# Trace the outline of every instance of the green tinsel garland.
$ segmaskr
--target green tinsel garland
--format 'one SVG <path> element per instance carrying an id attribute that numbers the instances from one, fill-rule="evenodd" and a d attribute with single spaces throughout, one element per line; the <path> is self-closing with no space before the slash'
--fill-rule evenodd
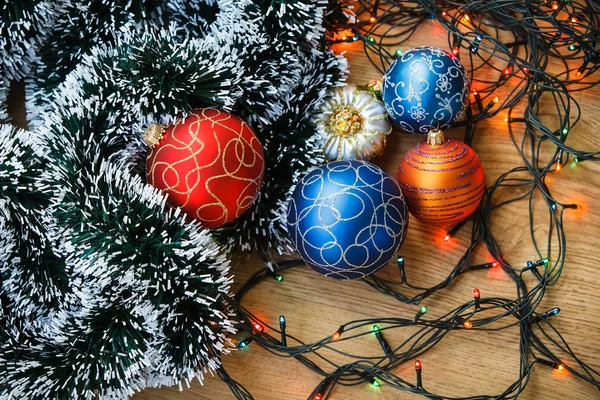
<path id="1" fill-rule="evenodd" d="M 342 84 L 347 64 L 325 47 L 323 21 L 327 1 L 204 1 L 128 2 L 126 7 L 114 2 L 57 0 L 54 30 L 48 34 L 28 83 L 29 113 L 37 129 L 32 134 L 4 125 L 0 130 L 0 270 L 0 398 L 122 398 L 148 386 L 185 384 L 209 371 L 220 371 L 220 355 L 228 353 L 227 338 L 235 329 L 227 299 L 231 282 L 228 259 L 233 249 L 257 249 L 267 258 L 270 251 L 283 252 L 290 248 L 284 225 L 286 197 L 301 174 L 322 158 L 310 114 L 323 101 L 332 86 Z M 216 232 L 186 221 L 179 211 L 167 207 L 162 194 L 145 184 L 140 166 L 147 152 L 140 135 L 150 122 L 168 123 L 182 114 L 206 105 L 228 109 L 250 123 L 263 144 L 266 162 L 264 183 L 256 203 L 239 219 Z"/>

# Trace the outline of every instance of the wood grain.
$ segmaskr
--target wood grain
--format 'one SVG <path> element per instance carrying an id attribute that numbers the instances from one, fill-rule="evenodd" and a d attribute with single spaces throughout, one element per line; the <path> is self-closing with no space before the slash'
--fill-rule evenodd
<path id="1" fill-rule="evenodd" d="M 551 189 L 562 203 L 577 202 L 583 206 L 579 211 L 566 211 L 565 225 L 568 247 L 564 271 L 558 283 L 548 291 L 539 310 L 559 306 L 562 313 L 552 321 L 575 351 L 592 367 L 600 370 L 600 308 L 596 302 L 599 291 L 597 240 L 600 227 L 600 216 L 596 211 L 600 205 L 599 165 L 588 161 L 574 166 L 567 164 L 561 173 L 552 175 L 548 180 Z M 269 323 L 275 324 L 279 315 L 284 314 L 288 322 L 288 332 L 308 342 L 330 335 L 340 324 L 352 319 L 376 317 L 413 317 L 418 307 L 405 305 L 372 291 L 363 282 L 340 282 L 321 277 L 306 267 L 286 273 L 283 284 L 270 279 L 250 292 L 245 300 L 246 307 Z M 447 396 L 462 396 L 500 393 L 517 378 L 519 366 L 519 338 L 517 328 L 496 332 L 464 331 L 451 333 L 436 347 L 422 356 L 424 385 L 429 391 Z M 279 358 L 254 345 L 224 358 L 224 365 L 231 376 L 245 386 L 257 400 L 305 400 L 321 379 L 292 359 Z M 409 279 L 419 286 L 431 286 L 443 279 L 465 250 L 469 232 L 468 226 L 448 243 L 441 243 L 442 229 L 425 226 L 412 217 L 408 236 L 400 252 L 405 258 Z M 478 287 L 484 296 L 515 297 L 515 286 L 501 271 L 476 271 L 462 276 L 450 287 L 428 298 L 429 316 L 436 317 L 471 299 L 473 287 Z M 479 125 L 473 147 L 480 156 L 490 185 L 502 173 L 522 163 L 509 136 L 503 112 Z M 509 262 L 518 267 L 536 256 L 530 239 L 526 202 L 521 201 L 499 209 L 493 216 L 493 232 Z M 536 366 L 521 398 L 555 400 L 600 398 L 598 389 L 566 373 L 559 373 L 543 366 Z M 234 399 L 226 385 L 217 378 L 208 376 L 202 385 L 196 383 L 180 392 L 178 388 L 148 389 L 134 396 L 134 400 Z M 596 133 L 600 104 L 597 99 L 600 89 L 575 93 L 583 114 L 582 121 L 569 134 L 569 144 L 579 148 L 598 149 L 600 138 Z M 360 43 L 339 45 L 336 51 L 346 51 L 351 73 L 349 82 L 363 84 L 381 76 L 365 57 Z M 352 387 L 336 387 L 332 400 L 369 399 L 387 400 L 417 398 L 384 386 L 374 390 L 369 384 Z M 418 141 L 420 137 L 394 132 L 390 135 L 385 154 L 375 162 L 395 177 L 398 163 L 405 151 Z M 448 48 L 443 29 L 434 21 L 428 21 L 404 47 L 428 44 Z M 236 288 L 262 266 L 257 257 L 252 255 L 236 264 Z M 547 230 L 547 209 L 538 195 L 535 205 L 535 233 L 544 244 Z M 381 350 L 375 338 L 368 336 L 352 344 L 352 352 L 367 355 L 380 354 Z M 11 94 L 11 108 L 16 124 L 23 126 L 22 86 L 15 85 Z M 385 333 L 392 347 L 412 332 L 408 330 Z M 414 379 L 414 366 L 406 363 L 394 372 L 409 380 Z M 484 248 L 477 250 L 474 262 L 492 260 Z M 391 264 L 382 271 L 383 276 L 397 279 L 397 268 Z M 514 190 L 505 189 L 496 201 L 515 195 Z M 494 79 L 498 73 L 482 71 L 482 76 Z M 453 130 L 448 135 L 460 138 L 461 130 Z M 340 349 L 349 349 L 349 343 L 341 342 Z M 345 359 L 327 353 L 339 362 Z"/>

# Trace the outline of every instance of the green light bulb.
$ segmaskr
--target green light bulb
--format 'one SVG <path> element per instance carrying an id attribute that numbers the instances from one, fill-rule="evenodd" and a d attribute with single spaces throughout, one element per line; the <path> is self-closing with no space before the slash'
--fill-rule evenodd
<path id="1" fill-rule="evenodd" d="M 549 259 L 548 258 L 544 258 L 543 261 L 545 267 L 547 267 L 549 263 Z"/>
<path id="2" fill-rule="evenodd" d="M 567 135 L 569 132 L 568 128 L 564 128 L 562 131 L 563 136 L 564 135 Z"/>
<path id="3" fill-rule="evenodd" d="M 428 310 L 428 307 L 426 306 L 422 306 L 420 309 L 420 313 L 422 314 L 426 314 Z"/>
<path id="4" fill-rule="evenodd" d="M 397 57 L 398 57 L 402 56 L 403 52 L 403 50 L 399 48 L 399 49 L 396 50 L 395 55 Z"/>
<path id="5" fill-rule="evenodd" d="M 576 46 L 572 44 L 568 46 L 568 48 L 571 52 L 572 51 L 576 50 Z"/>
<path id="6" fill-rule="evenodd" d="M 371 385 L 376 388 L 380 387 L 381 386 L 381 382 L 377 379 L 376 378 L 372 378 L 371 381 Z"/>
<path id="7" fill-rule="evenodd" d="M 379 332 L 380 330 L 379 326 L 378 325 L 374 325 L 372 329 L 374 333 L 375 332 Z"/>

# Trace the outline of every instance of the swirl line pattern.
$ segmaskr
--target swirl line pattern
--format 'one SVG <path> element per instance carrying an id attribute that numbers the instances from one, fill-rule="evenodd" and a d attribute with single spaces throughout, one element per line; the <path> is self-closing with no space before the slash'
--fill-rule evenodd
<path id="1" fill-rule="evenodd" d="M 442 130 L 449 127 L 455 122 L 463 119 L 469 100 L 469 80 L 466 70 L 459 59 L 441 49 L 433 47 L 417 47 L 406 52 L 392 63 L 384 76 L 382 94 L 386 109 L 391 119 L 399 125 L 404 130 L 411 133 L 426 133 L 434 129 Z"/>
<path id="2" fill-rule="evenodd" d="M 230 113 L 216 109 L 207 108 L 197 110 L 167 128 L 159 145 L 150 149 L 148 154 L 146 175 L 149 183 L 169 194 L 169 204 L 181 208 L 190 215 L 200 220 L 206 228 L 220 226 L 237 218 L 251 206 L 259 191 L 264 170 L 264 157 L 262 147 L 258 139 L 245 122 Z"/>
<path id="3" fill-rule="evenodd" d="M 308 265 L 321 274 L 335 279 L 358 279 L 369 275 L 385 265 L 393 258 L 404 240 L 408 224 L 408 210 L 399 186 L 394 179 L 378 167 L 368 162 L 355 160 L 356 161 L 336 161 L 315 169 L 305 176 L 295 189 L 288 208 L 288 231 L 299 254 Z"/>

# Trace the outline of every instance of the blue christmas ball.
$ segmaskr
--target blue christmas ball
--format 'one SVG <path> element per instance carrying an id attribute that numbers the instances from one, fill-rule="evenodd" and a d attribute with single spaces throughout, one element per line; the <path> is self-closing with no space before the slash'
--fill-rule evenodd
<path id="1" fill-rule="evenodd" d="M 287 221 L 288 231 L 297 251 L 307 265 L 323 275 L 338 279 L 358 279 L 369 275 L 388 263 L 394 256 L 404 240 L 408 224 L 408 215 L 407 206 L 397 182 L 389 175 L 376 165 L 363 161 L 354 160 L 333 162 L 316 168 L 306 175 L 295 189 L 289 203 Z"/>
<path id="2" fill-rule="evenodd" d="M 426 133 L 433 129 L 443 129 L 451 127 L 456 121 L 463 119 L 469 102 L 469 80 L 466 70 L 458 58 L 441 49 L 433 47 L 418 47 L 405 52 L 394 60 L 384 75 L 382 93 L 383 100 L 390 118 L 404 130 L 411 133 Z"/>

